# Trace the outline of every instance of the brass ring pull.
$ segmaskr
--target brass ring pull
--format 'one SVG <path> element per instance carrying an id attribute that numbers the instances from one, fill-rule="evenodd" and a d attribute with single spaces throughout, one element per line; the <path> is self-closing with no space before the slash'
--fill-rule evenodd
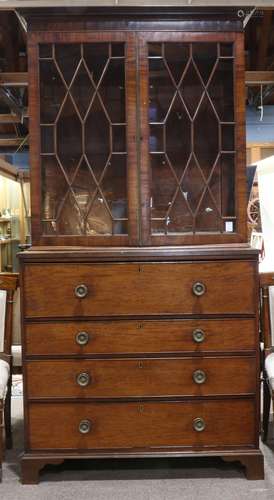
<path id="1" fill-rule="evenodd" d="M 86 332 L 85 331 L 81 331 L 77 333 L 75 337 L 76 343 L 81 346 L 87 345 L 90 339 L 90 335 Z"/>
<path id="2" fill-rule="evenodd" d="M 193 420 L 193 427 L 195 431 L 200 432 L 204 431 L 206 427 L 205 421 L 202 418 L 198 417 Z"/>
<path id="3" fill-rule="evenodd" d="M 201 384 L 205 383 L 206 379 L 206 374 L 203 370 L 197 369 L 199 370 L 195 370 L 193 374 L 193 381 L 197 384 Z"/>
<path id="4" fill-rule="evenodd" d="M 206 287 L 204 283 L 200 282 L 195 282 L 192 287 L 192 292 L 193 290 L 194 295 L 199 296 L 200 296 L 204 295 L 206 291 Z"/>
<path id="5" fill-rule="evenodd" d="M 76 378 L 76 381 L 79 386 L 84 387 L 88 386 L 91 382 L 91 377 L 89 373 L 84 372 L 79 374 L 78 374 Z"/>
<path id="6" fill-rule="evenodd" d="M 86 297 L 88 293 L 88 287 L 84 284 L 79 284 L 81 285 L 77 285 L 74 290 L 75 296 L 80 299 L 82 299 Z"/>
<path id="7" fill-rule="evenodd" d="M 194 342 L 199 343 L 203 342 L 205 339 L 205 332 L 201 329 L 195 329 L 194 331 L 193 329 L 192 335 Z"/>
<path id="8" fill-rule="evenodd" d="M 81 421 L 80 420 L 79 427 L 79 432 L 82 434 L 86 434 L 90 432 L 92 427 L 92 424 L 90 420 L 86 419 L 85 419 Z"/>

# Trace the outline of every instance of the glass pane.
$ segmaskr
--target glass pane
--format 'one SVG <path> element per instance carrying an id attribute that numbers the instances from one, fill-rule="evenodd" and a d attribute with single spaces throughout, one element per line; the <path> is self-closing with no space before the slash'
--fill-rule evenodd
<path id="1" fill-rule="evenodd" d="M 167 226 L 166 224 L 166 220 L 165 219 L 161 220 L 156 220 L 152 219 L 151 224 L 151 230 L 152 234 L 165 234 Z"/>
<path id="2" fill-rule="evenodd" d="M 188 165 L 184 176 L 181 185 L 182 190 L 187 201 L 193 213 L 196 211 L 197 207 L 205 188 L 205 182 L 200 169 L 196 163 L 193 157 L 192 157 Z"/>
<path id="3" fill-rule="evenodd" d="M 41 152 L 44 153 L 54 153 L 54 127 L 52 126 L 42 126 L 41 129 Z"/>
<path id="4" fill-rule="evenodd" d="M 112 43 L 111 46 L 111 57 L 124 57 L 124 53 L 125 49 L 124 47 L 124 43 Z"/>
<path id="5" fill-rule="evenodd" d="M 180 91 L 183 98 L 185 104 L 192 118 L 197 110 L 197 107 L 200 101 L 204 91 L 204 88 L 199 77 L 195 68 L 192 62 L 191 62 L 184 77 L 180 87 Z"/>
<path id="6" fill-rule="evenodd" d="M 75 177 L 71 186 L 77 205 L 83 217 L 87 214 L 91 202 L 97 190 L 97 187 L 94 180 L 91 172 L 84 158 L 78 169 Z"/>
<path id="7" fill-rule="evenodd" d="M 177 96 L 173 103 L 167 119 L 165 128 L 166 148 L 167 155 L 178 178 L 180 179 L 184 171 L 191 152 L 191 123 L 188 115 L 182 103 L 181 99 Z"/>
<path id="8" fill-rule="evenodd" d="M 77 74 L 73 82 L 71 89 L 71 93 L 74 100 L 77 108 L 82 118 L 84 118 L 91 103 L 92 98 L 94 94 L 94 89 L 93 84 L 85 67 L 83 62 L 78 69 Z"/>
<path id="9" fill-rule="evenodd" d="M 71 100 L 68 96 L 59 117 L 56 129 L 57 137 L 57 151 L 60 162 L 67 175 L 71 180 L 83 153 L 82 146 L 82 130 L 81 123 Z"/>
<path id="10" fill-rule="evenodd" d="M 84 59 L 89 71 L 94 83 L 97 85 L 102 77 L 105 69 L 107 66 L 109 60 L 109 56 L 110 48 L 108 43 L 93 43 L 89 44 L 84 44 L 83 47 Z"/>
<path id="11" fill-rule="evenodd" d="M 41 131 L 41 154 L 51 154 L 42 158 L 43 194 L 42 199 L 43 227 L 46 234 L 81 235 L 100 235 L 127 234 L 127 156 L 125 104 L 125 79 L 124 44 L 93 43 L 89 44 L 55 44 L 52 61 L 40 61 L 41 91 Z M 48 48 L 43 51 L 44 55 L 48 54 Z"/>
<path id="12" fill-rule="evenodd" d="M 149 43 L 148 49 L 149 57 L 162 57 L 162 44 L 160 43 Z"/>
<path id="13" fill-rule="evenodd" d="M 125 155 L 113 155 L 110 160 L 108 166 L 101 183 L 102 192 L 106 201 L 108 208 L 112 215 L 113 219 L 127 218 L 127 197 L 126 186 L 127 178 L 126 163 L 126 159 Z"/>
<path id="14" fill-rule="evenodd" d="M 164 127 L 161 125 L 151 125 L 150 128 L 149 145 L 151 153 L 152 152 L 163 152 L 164 148 L 163 143 L 164 145 Z"/>
<path id="15" fill-rule="evenodd" d="M 107 163 L 110 153 L 110 125 L 101 102 L 98 97 L 95 97 L 88 115 L 85 125 L 85 151 L 90 164 L 98 180 L 98 182 Z"/>
<path id="16" fill-rule="evenodd" d="M 81 44 L 55 44 L 55 59 L 58 66 L 68 86 L 70 84 L 81 59 Z"/>
<path id="17" fill-rule="evenodd" d="M 153 234 L 177 234 L 189 232 L 228 232 L 222 217 L 235 218 L 234 195 L 234 154 L 235 142 L 233 76 L 233 44 L 204 43 L 196 42 L 191 44 L 175 43 L 149 44 L 149 114 L 150 130 L 149 139 L 151 174 L 151 230 Z"/>
<path id="18" fill-rule="evenodd" d="M 120 126 L 116 125 L 112 127 L 112 136 L 113 148 L 113 152 L 126 152 L 126 128 L 124 125 Z"/>
<path id="19" fill-rule="evenodd" d="M 220 151 L 219 140 L 219 123 L 211 104 L 208 98 L 205 96 L 200 107 L 195 119 L 194 126 L 194 151 L 198 162 L 206 178 L 208 177 Z"/>
<path id="20" fill-rule="evenodd" d="M 106 110 L 107 115 L 112 123 L 125 123 L 125 84 L 124 63 L 124 59 L 115 59 L 111 60 L 103 77 L 100 87 L 100 94 Z"/>
<path id="21" fill-rule="evenodd" d="M 61 105 L 65 97 L 66 91 L 56 67 L 53 61 L 40 61 L 40 107 L 41 123 L 53 123 L 55 120 L 59 111 Z"/>
<path id="22" fill-rule="evenodd" d="M 209 87 L 209 93 L 213 103 L 215 109 L 219 117 L 220 121 L 229 122 L 234 120 L 234 103 L 233 80 L 233 59 L 220 59 L 218 63 Z"/>
<path id="23" fill-rule="evenodd" d="M 221 186 L 222 194 L 221 193 L 222 199 L 222 215 L 228 217 L 235 216 L 235 192 L 234 194 L 235 186 L 235 159 L 233 154 L 222 154 L 220 161 L 222 176 L 222 182 Z"/>
<path id="24" fill-rule="evenodd" d="M 95 198 L 88 215 L 86 222 L 86 226 L 85 230 L 87 235 L 112 235 L 112 219 L 110 214 L 108 210 L 100 193 L 98 193 Z"/>
<path id="25" fill-rule="evenodd" d="M 230 125 L 222 125 L 222 150 L 225 151 L 233 151 L 234 149 L 234 135 L 235 131 L 234 130 L 234 126 Z"/>
<path id="26" fill-rule="evenodd" d="M 42 189 L 42 219 L 46 220 L 55 221 L 58 215 L 59 210 L 64 201 L 69 189 L 69 187 L 65 177 L 55 157 L 42 157 L 41 161 Z M 51 231 L 49 224 L 47 228 Z"/>
<path id="27" fill-rule="evenodd" d="M 80 210 L 76 202 L 75 196 L 69 191 L 67 196 L 60 212 L 56 225 L 56 230 L 58 234 L 65 235 L 83 235 L 84 231 L 83 219 L 82 219 Z"/>
<path id="28" fill-rule="evenodd" d="M 173 78 L 176 84 L 179 84 L 189 58 L 189 44 L 177 43 L 165 43 L 164 46 L 164 56 Z"/>
<path id="29" fill-rule="evenodd" d="M 164 155 L 156 154 L 151 156 L 152 180 L 152 218 L 156 218 L 165 217 L 168 210 L 171 204 L 176 191 L 177 184 L 166 158 Z"/>
<path id="30" fill-rule="evenodd" d="M 188 232 L 193 230 L 193 218 L 191 213 L 187 204 L 185 195 L 179 190 L 177 194 L 176 198 L 169 213 L 169 216 L 167 220 L 168 230 L 169 233 L 177 233 Z"/>
<path id="31" fill-rule="evenodd" d="M 149 59 L 149 118 L 150 122 L 162 122 L 165 118 L 169 109 L 173 96 L 174 98 L 175 90 L 172 81 L 162 59 Z"/>
<path id="32" fill-rule="evenodd" d="M 233 57 L 233 43 L 220 43 L 220 56 L 223 57 Z"/>
<path id="33" fill-rule="evenodd" d="M 216 232 L 221 230 L 221 224 L 222 222 L 211 195 L 207 189 L 200 204 L 198 213 L 196 217 L 196 232 Z"/>
<path id="34" fill-rule="evenodd" d="M 42 44 L 40 45 L 39 46 L 39 57 L 42 58 L 52 58 L 52 45 L 50 44 Z"/>
<path id="35" fill-rule="evenodd" d="M 192 46 L 193 54 L 193 58 L 197 66 L 199 72 L 205 84 L 207 83 L 211 74 L 217 59 L 217 47 L 216 43 L 194 43 Z"/>

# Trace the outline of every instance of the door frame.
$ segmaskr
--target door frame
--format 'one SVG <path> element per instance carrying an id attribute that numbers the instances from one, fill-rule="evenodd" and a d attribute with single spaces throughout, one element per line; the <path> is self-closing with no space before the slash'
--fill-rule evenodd
<path id="1" fill-rule="evenodd" d="M 179 32 L 164 31 L 150 32 L 138 32 L 139 77 L 138 86 L 140 90 L 140 105 L 141 163 L 139 169 L 140 173 L 141 199 L 141 241 L 144 246 L 185 245 L 247 242 L 246 204 L 247 197 L 246 190 L 246 162 L 245 139 L 245 104 L 244 67 L 244 38 L 242 32 Z M 148 46 L 149 42 L 183 42 L 187 43 L 196 42 L 234 42 L 234 88 L 235 154 L 235 201 L 236 231 L 232 233 L 213 233 L 209 234 L 197 233 L 190 233 L 159 235 L 151 235 L 150 209 L 151 187 L 151 177 L 149 143 L 149 78 L 148 55 Z"/>
<path id="2" fill-rule="evenodd" d="M 29 114 L 31 181 L 32 242 L 34 246 L 109 246 L 133 246 L 138 245 L 139 239 L 138 202 L 138 183 L 136 139 L 136 34 L 128 31 L 107 31 L 101 32 L 97 31 L 77 32 L 37 31 L 29 33 L 28 40 L 29 84 Z M 125 42 L 125 80 L 126 92 L 125 96 L 127 131 L 127 184 L 128 206 L 128 235 L 101 235 L 97 236 L 77 235 L 49 235 L 43 234 L 42 221 L 42 186 L 41 161 L 40 106 L 39 57 L 39 44 L 46 43 L 52 44 L 57 43 L 68 44 L 93 43 L 99 42 Z"/>

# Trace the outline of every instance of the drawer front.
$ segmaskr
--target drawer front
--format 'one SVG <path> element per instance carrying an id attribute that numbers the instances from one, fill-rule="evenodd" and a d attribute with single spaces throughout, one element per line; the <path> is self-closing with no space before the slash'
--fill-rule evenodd
<path id="1" fill-rule="evenodd" d="M 25 354 L 30 355 L 91 355 L 129 353 L 157 353 L 180 352 L 236 351 L 255 349 L 256 341 L 256 324 L 254 320 L 250 319 L 200 320 L 186 320 L 140 321 L 110 321 L 43 323 L 25 324 Z"/>
<path id="2" fill-rule="evenodd" d="M 251 446 L 255 444 L 255 413 L 253 400 L 223 400 L 217 401 L 176 402 L 122 403 L 92 403 L 70 404 L 66 403 L 54 404 L 33 403 L 29 407 L 29 426 L 30 432 L 29 441 L 30 449 L 34 450 L 49 449 L 117 449 L 178 447 L 185 446 L 195 448 L 204 447 L 211 448 L 229 446 Z"/>
<path id="3" fill-rule="evenodd" d="M 255 268 L 251 262 L 240 261 L 236 262 L 225 261 L 225 262 L 186 263 L 102 264 L 59 264 L 27 265 L 24 274 L 24 287 L 25 293 L 24 308 L 26 317 L 48 317 L 136 315 L 177 314 L 190 314 L 253 313 L 256 311 L 254 285 Z"/>
<path id="4" fill-rule="evenodd" d="M 58 360 L 30 361 L 26 364 L 28 393 L 28 398 L 92 398 L 137 397 L 172 396 L 254 394 L 256 387 L 256 363 L 254 358 L 247 357 L 221 358 L 198 358 L 130 359 L 90 360 Z"/>

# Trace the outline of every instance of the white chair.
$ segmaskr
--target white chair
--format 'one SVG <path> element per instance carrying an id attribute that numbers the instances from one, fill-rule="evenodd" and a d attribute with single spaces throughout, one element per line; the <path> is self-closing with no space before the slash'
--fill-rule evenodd
<path id="1" fill-rule="evenodd" d="M 12 318 L 13 298 L 14 292 L 18 285 L 18 274 L 8 273 L 0 273 L 0 480 L 2 476 L 2 463 L 4 455 L 4 451 L 5 447 L 12 448 L 11 418 L 11 390 L 12 368 L 11 343 L 12 343 Z"/>
<path id="2" fill-rule="evenodd" d="M 267 441 L 269 423 L 269 419 L 271 400 L 274 401 L 274 349 L 272 336 L 271 305 L 271 295 L 273 291 L 274 281 L 274 273 L 260 273 L 260 286 L 261 298 L 260 305 L 261 303 L 260 318 L 262 339 L 264 348 L 263 351 L 263 411 L 262 434 L 262 440 Z"/>

